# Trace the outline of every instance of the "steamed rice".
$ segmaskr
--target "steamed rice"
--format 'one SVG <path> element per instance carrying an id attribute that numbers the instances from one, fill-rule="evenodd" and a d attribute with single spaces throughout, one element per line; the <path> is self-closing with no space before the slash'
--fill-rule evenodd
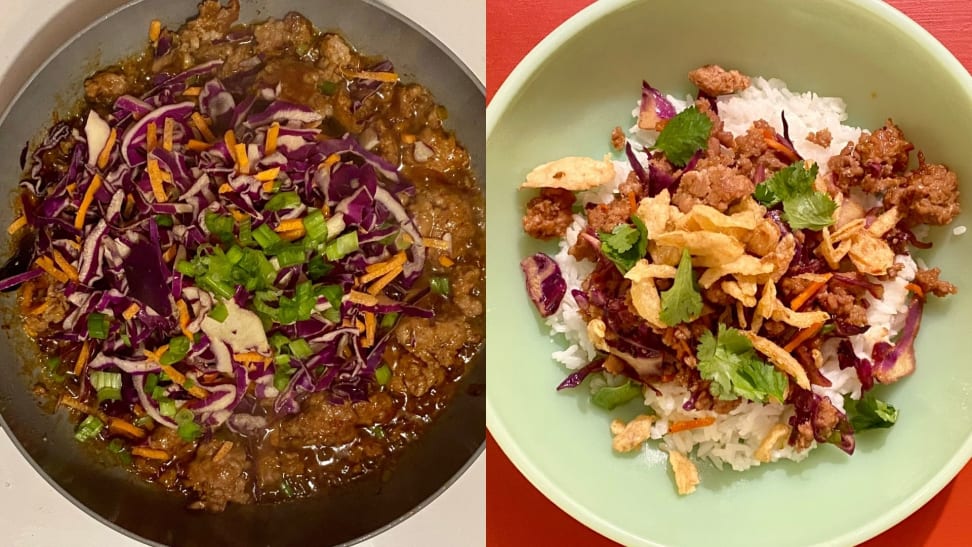
<path id="1" fill-rule="evenodd" d="M 682 409 L 690 394 L 684 387 L 670 383 L 645 390 L 645 404 L 656 415 L 650 438 L 663 440 L 661 448 L 694 455 L 699 460 L 707 460 L 720 469 L 727 467 L 739 471 L 761 464 L 754 453 L 775 425 L 786 422 L 795 412 L 791 404 L 763 404 L 745 401 L 727 414 Z M 847 118 L 845 103 L 840 99 L 790 91 L 782 80 L 754 78 L 749 88 L 739 93 L 718 98 L 718 109 L 726 130 L 737 136 L 743 134 L 756 120 L 767 120 L 778 132 L 783 133 L 781 113 L 785 111 L 794 146 L 803 157 L 816 162 L 824 173 L 829 158 L 860 137 L 862 129 L 842 124 Z M 551 356 L 570 370 L 575 370 L 595 359 L 596 351 L 587 334 L 586 325 L 572 293 L 595 268 L 591 261 L 578 261 L 568 253 L 587 224 L 583 216 L 574 215 L 572 224 L 561 241 L 559 251 L 554 257 L 567 284 L 567 291 L 559 309 L 546 320 L 552 335 L 563 335 L 568 346 Z M 913 280 L 918 266 L 908 255 L 898 255 L 894 261 L 901 266 L 896 278 L 883 282 L 883 299 L 868 298 L 868 331 L 850 338 L 855 354 L 868 359 L 876 342 L 891 340 L 901 327 L 905 316 L 908 291 L 905 286 Z M 854 368 L 840 369 L 837 357 L 837 339 L 830 339 L 821 349 L 823 364 L 819 371 L 833 384 L 829 387 L 813 386 L 813 393 L 828 397 L 835 407 L 843 412 L 845 395 L 856 399 L 861 397 L 861 384 Z M 632 167 L 625 161 L 617 161 L 615 183 L 578 194 L 580 204 L 609 202 L 617 188 L 627 177 Z M 770 461 L 785 459 L 797 461 L 805 459 L 816 443 L 801 451 L 785 442 L 783 447 L 772 451 Z M 709 426 L 668 434 L 669 423 L 712 416 L 716 421 Z M 651 146 L 659 134 L 655 131 L 639 129 L 636 125 L 629 130 L 628 140 L 634 145 Z M 828 148 L 806 140 L 808 133 L 828 128 L 833 138 Z M 601 373 L 590 382 L 592 393 L 604 386 L 623 382 L 623 378 Z M 692 98 L 667 97 L 679 112 L 692 104 Z M 639 160 L 646 160 L 644 152 L 635 152 Z"/>

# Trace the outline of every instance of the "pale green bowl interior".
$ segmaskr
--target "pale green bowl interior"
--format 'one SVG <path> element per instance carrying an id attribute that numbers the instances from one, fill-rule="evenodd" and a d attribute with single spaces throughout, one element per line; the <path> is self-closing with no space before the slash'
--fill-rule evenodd
<path id="1" fill-rule="evenodd" d="M 558 394 L 554 389 L 566 373 L 549 355 L 560 346 L 550 338 L 525 295 L 518 263 L 525 254 L 556 247 L 537 245 L 522 234 L 520 218 L 526 197 L 516 190 L 527 172 L 537 164 L 568 155 L 600 156 L 609 150 L 609 134 L 614 125 L 630 126 L 628 114 L 638 97 L 642 78 L 670 93 L 692 93 L 686 71 L 706 63 L 720 63 L 753 74 L 784 79 L 790 88 L 845 98 L 853 125 L 876 128 L 890 115 L 933 162 L 944 162 L 958 172 L 965 196 L 972 195 L 972 162 L 968 133 L 972 126 L 972 79 L 951 54 L 916 24 L 878 0 L 741 0 L 686 3 L 678 0 L 601 1 L 564 25 L 527 57 L 493 99 L 487 111 L 488 211 L 488 427 L 517 467 L 547 496 L 581 522 L 625 544 L 702 545 L 781 545 L 854 544 L 899 522 L 940 490 L 967 462 L 972 451 L 972 417 L 968 403 L 972 390 L 968 337 L 972 323 L 972 235 L 954 236 L 949 228 L 932 231 L 935 249 L 920 255 L 961 288 L 959 295 L 928 305 L 919 338 L 917 374 L 880 392 L 900 409 L 900 421 L 892 430 L 859 434 L 857 454 L 849 458 L 832 446 L 822 447 L 802 463 L 782 463 L 734 474 L 703 465 L 700 490 L 687 498 L 677 497 L 662 453 L 653 448 L 630 457 L 612 454 L 608 426 L 612 415 L 589 405 L 586 390 Z M 612 414 L 627 419 L 637 410 L 629 407 Z M 970 214 L 962 214 L 954 225 L 969 225 Z"/>

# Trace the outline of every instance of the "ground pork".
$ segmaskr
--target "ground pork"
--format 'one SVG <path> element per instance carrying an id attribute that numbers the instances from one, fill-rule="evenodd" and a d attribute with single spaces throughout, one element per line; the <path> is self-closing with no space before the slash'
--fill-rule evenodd
<path id="1" fill-rule="evenodd" d="M 808 134 L 806 138 L 809 141 L 822 147 L 827 148 L 832 144 L 832 135 L 829 129 L 825 129 Z"/>
<path id="2" fill-rule="evenodd" d="M 724 213 L 728 208 L 743 198 L 752 194 L 756 185 L 747 177 L 728 167 L 720 165 L 689 172 L 683 175 L 677 191 L 672 198 L 672 202 L 684 213 L 688 213 L 696 204 L 703 203 L 713 207 Z"/>
<path id="3" fill-rule="evenodd" d="M 929 224 L 944 225 L 952 221 L 960 212 L 958 182 L 955 173 L 942 165 L 922 163 L 918 169 L 910 173 L 902 183 L 889 189 L 883 198 L 886 206 L 897 206 L 909 225 Z"/>
<path id="4" fill-rule="evenodd" d="M 572 207 L 576 199 L 573 193 L 567 190 L 558 188 L 542 188 L 539 195 L 529 201 L 522 222 L 525 232 L 532 237 L 539 239 L 546 239 L 561 238 L 573 221 Z"/>
<path id="5" fill-rule="evenodd" d="M 718 65 L 706 65 L 689 72 L 688 78 L 704 93 L 712 97 L 729 94 L 744 90 L 750 86 L 750 78 L 735 70 L 727 70 Z"/>
<path id="6" fill-rule="evenodd" d="M 952 284 L 939 278 L 941 272 L 939 268 L 933 268 L 931 269 L 921 269 L 917 271 L 914 281 L 914 283 L 920 287 L 925 294 L 933 294 L 939 297 L 943 297 L 948 295 L 957 293 L 957 288 Z"/>

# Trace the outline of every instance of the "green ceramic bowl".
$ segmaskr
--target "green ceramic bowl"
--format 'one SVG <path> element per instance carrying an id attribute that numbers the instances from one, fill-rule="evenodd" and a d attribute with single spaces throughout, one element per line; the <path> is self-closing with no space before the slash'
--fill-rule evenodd
<path id="1" fill-rule="evenodd" d="M 972 195 L 972 156 L 968 152 L 972 113 L 972 78 L 941 44 L 908 18 L 879 0 L 747 0 L 695 2 L 690 9 L 682 0 L 601 0 L 563 25 L 528 55 L 492 100 L 487 113 L 488 299 L 488 428 L 509 457 L 534 485 L 565 511 L 600 533 L 628 545 L 847 545 L 865 540 L 896 524 L 927 501 L 954 477 L 972 455 L 972 371 L 968 333 L 972 315 L 972 235 L 954 236 L 949 228 L 933 231 L 934 250 L 920 255 L 961 288 L 959 295 L 928 305 L 917 346 L 918 372 L 881 393 L 900 409 L 899 423 L 891 430 L 860 434 L 856 453 L 850 458 L 832 446 L 821 447 L 802 463 L 785 462 L 736 473 L 703 466 L 700 490 L 688 497 L 677 497 L 663 453 L 652 447 L 630 457 L 611 453 L 608 413 L 589 404 L 586 390 L 560 394 L 553 389 L 566 374 L 549 356 L 559 342 L 550 338 L 525 294 L 518 261 L 528 253 L 555 248 L 540 246 L 522 234 L 520 219 L 525 199 L 516 189 L 532 166 L 567 155 L 599 156 L 608 151 L 611 128 L 632 123 L 627 115 L 639 95 L 642 78 L 667 92 L 689 93 L 686 71 L 706 63 L 719 63 L 751 74 L 784 78 L 792 88 L 845 98 L 852 124 L 875 129 L 890 115 L 933 161 L 946 163 L 959 173 L 964 195 Z M 614 413 L 626 419 L 637 410 L 628 408 Z M 972 215 L 965 213 L 954 225 L 968 225 Z"/>

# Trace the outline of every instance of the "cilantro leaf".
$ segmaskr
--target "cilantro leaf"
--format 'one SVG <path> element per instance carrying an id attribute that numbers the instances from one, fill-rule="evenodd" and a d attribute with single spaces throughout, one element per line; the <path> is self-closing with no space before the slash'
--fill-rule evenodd
<path id="1" fill-rule="evenodd" d="M 611 233 L 600 232 L 601 249 L 605 256 L 613 262 L 622 274 L 626 273 L 646 254 L 648 241 L 647 230 L 643 222 L 636 216 L 631 216 L 634 226 L 623 224 L 617 225 Z"/>
<path id="2" fill-rule="evenodd" d="M 801 229 L 805 228 L 817 231 L 834 223 L 833 215 L 837 208 L 836 204 L 827 194 L 820 192 L 812 192 L 814 193 L 790 199 L 783 202 L 785 218 L 792 229 Z"/>
<path id="3" fill-rule="evenodd" d="M 661 305 L 660 318 L 666 325 L 673 326 L 683 322 L 688 322 L 695 319 L 701 313 L 703 304 L 692 268 L 691 256 L 687 250 L 683 249 L 682 255 L 672 287 L 661 293 Z"/>
<path id="4" fill-rule="evenodd" d="M 660 133 L 652 150 L 662 150 L 669 162 L 679 167 L 684 167 L 694 154 L 706 146 L 712 127 L 712 120 L 693 106 L 671 118 Z"/>
<path id="5" fill-rule="evenodd" d="M 616 407 L 626 403 L 639 396 L 643 396 L 643 391 L 641 385 L 628 380 L 624 384 L 614 387 L 604 386 L 592 395 L 592 401 L 595 405 L 608 410 L 612 410 Z"/>
<path id="6" fill-rule="evenodd" d="M 860 431 L 879 428 L 889 428 L 897 422 L 898 412 L 896 408 L 889 404 L 876 398 L 872 393 L 864 393 L 859 401 L 846 396 L 844 405 L 849 420 L 855 431 Z"/>
<path id="7" fill-rule="evenodd" d="M 756 186 L 753 197 L 766 207 L 772 207 L 782 202 L 783 206 L 784 218 L 792 229 L 804 229 L 819 230 L 833 223 L 833 214 L 836 209 L 836 204 L 826 193 L 815 191 L 813 185 L 818 173 L 818 167 L 815 163 L 808 170 L 802 162 L 795 163 L 779 171 L 772 177 Z"/>
<path id="8" fill-rule="evenodd" d="M 741 332 L 720 323 L 717 335 L 707 332 L 702 335 L 697 351 L 698 369 L 702 378 L 711 381 L 710 390 L 713 395 L 723 400 L 729 400 L 741 397 L 758 402 L 765 402 L 769 397 L 782 402 L 788 383 L 788 379 L 785 374 L 761 359 L 755 352 L 750 342 Z"/>

